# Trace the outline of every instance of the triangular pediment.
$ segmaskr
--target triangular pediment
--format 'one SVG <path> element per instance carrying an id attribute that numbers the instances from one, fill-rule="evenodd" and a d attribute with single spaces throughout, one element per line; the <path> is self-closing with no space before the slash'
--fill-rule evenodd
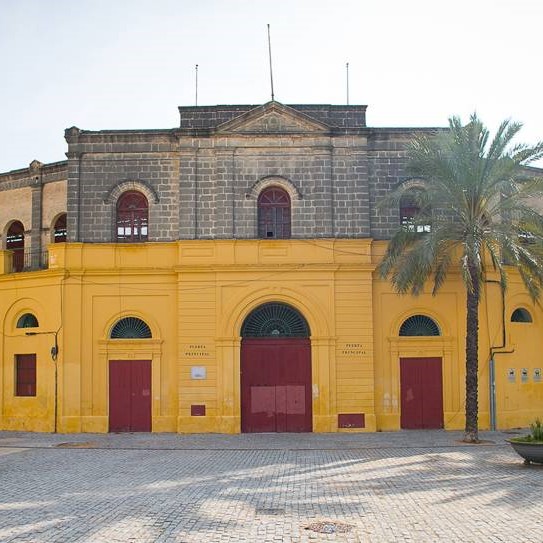
<path id="1" fill-rule="evenodd" d="M 217 132 L 223 133 L 244 134 L 296 134 L 321 133 L 329 131 L 329 126 L 302 113 L 293 108 L 284 105 L 274 101 L 255 108 L 217 127 Z"/>

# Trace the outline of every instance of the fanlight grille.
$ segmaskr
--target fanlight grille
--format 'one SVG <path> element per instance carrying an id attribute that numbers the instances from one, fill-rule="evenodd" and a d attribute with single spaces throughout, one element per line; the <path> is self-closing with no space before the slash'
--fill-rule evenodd
<path id="1" fill-rule="evenodd" d="M 135 317 L 127 317 L 118 321 L 112 328 L 110 336 L 113 339 L 141 339 L 152 338 L 152 334 L 148 325 L 140 319 Z"/>
<path id="2" fill-rule="evenodd" d="M 306 337 L 310 336 L 308 324 L 302 315 L 290 306 L 280 303 L 270 303 L 259 307 L 249 314 L 242 327 L 241 334 L 244 337 Z"/>
<path id="3" fill-rule="evenodd" d="M 34 315 L 30 313 L 26 313 L 21 316 L 18 320 L 16 326 L 18 328 L 30 328 L 39 327 L 39 324 L 37 319 Z"/>
<path id="4" fill-rule="evenodd" d="M 511 322 L 531 323 L 532 319 L 531 315 L 529 311 L 523 308 L 517 308 L 512 314 L 511 318 Z"/>
<path id="5" fill-rule="evenodd" d="M 435 321 L 424 315 L 414 315 L 404 321 L 400 328 L 399 335 L 402 336 L 439 336 L 441 335 L 439 327 Z"/>

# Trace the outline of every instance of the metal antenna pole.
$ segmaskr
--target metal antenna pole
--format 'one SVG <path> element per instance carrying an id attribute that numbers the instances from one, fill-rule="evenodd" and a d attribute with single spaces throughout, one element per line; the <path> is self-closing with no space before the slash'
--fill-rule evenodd
<path id="1" fill-rule="evenodd" d="M 197 107 L 198 103 L 198 64 L 196 64 L 195 67 L 195 104 Z"/>
<path id="2" fill-rule="evenodd" d="M 268 32 L 269 57 L 270 78 L 271 86 L 271 100 L 274 101 L 274 89 L 273 82 L 272 61 L 271 45 L 270 28 L 270 24 L 267 24 Z"/>
<path id="3" fill-rule="evenodd" d="M 347 61 L 346 66 L 346 89 L 347 105 L 349 105 L 349 64 Z"/>

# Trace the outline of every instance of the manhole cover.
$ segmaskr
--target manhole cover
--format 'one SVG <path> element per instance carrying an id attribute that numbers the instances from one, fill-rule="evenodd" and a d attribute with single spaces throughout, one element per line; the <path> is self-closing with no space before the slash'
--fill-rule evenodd
<path id="1" fill-rule="evenodd" d="M 63 442 L 65 443 L 60 443 L 55 445 L 56 448 L 91 448 L 96 446 L 96 442 Z"/>
<path id="2" fill-rule="evenodd" d="M 337 533 L 346 533 L 351 532 L 354 526 L 347 524 L 339 522 L 327 521 L 321 521 L 319 522 L 312 523 L 305 527 L 306 530 L 312 531 L 318 533 L 330 534 Z"/>

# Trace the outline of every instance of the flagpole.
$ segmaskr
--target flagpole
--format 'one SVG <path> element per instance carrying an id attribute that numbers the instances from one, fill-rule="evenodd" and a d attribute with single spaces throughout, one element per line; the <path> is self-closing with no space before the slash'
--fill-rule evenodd
<path id="1" fill-rule="evenodd" d="M 195 104 L 197 107 L 198 103 L 198 64 L 196 64 L 195 67 Z"/>
<path id="2" fill-rule="evenodd" d="M 271 87 L 271 100 L 274 101 L 274 89 L 273 82 L 272 61 L 271 45 L 270 28 L 270 24 L 267 24 L 268 34 L 269 57 L 269 59 L 270 79 Z"/>
<path id="3" fill-rule="evenodd" d="M 346 89 L 347 105 L 349 105 L 349 62 L 347 62 L 346 65 Z"/>

